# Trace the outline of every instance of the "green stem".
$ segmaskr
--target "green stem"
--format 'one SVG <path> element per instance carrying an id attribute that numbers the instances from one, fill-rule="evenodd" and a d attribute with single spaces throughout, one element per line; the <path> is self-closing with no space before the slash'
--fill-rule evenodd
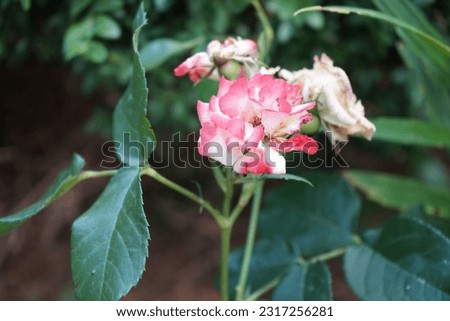
<path id="1" fill-rule="evenodd" d="M 224 199 L 222 211 L 222 215 L 227 218 L 230 214 L 231 203 L 234 191 L 233 176 L 232 168 L 226 168 L 226 187 L 224 193 Z"/>
<path id="2" fill-rule="evenodd" d="M 241 194 L 239 199 L 235 207 L 231 213 L 230 216 L 230 221 L 234 223 L 241 213 L 246 206 L 253 195 L 257 184 L 252 182 L 250 183 L 246 183 L 243 185 Z"/>
<path id="3" fill-rule="evenodd" d="M 103 171 L 84 171 L 79 174 L 77 179 L 78 181 L 82 181 L 86 179 L 101 177 L 113 176 L 114 175 L 119 171 L 117 170 L 107 170 Z"/>
<path id="4" fill-rule="evenodd" d="M 340 256 L 344 254 L 347 248 L 348 247 L 341 247 L 319 255 L 310 258 L 306 260 L 302 258 L 297 258 L 297 263 L 301 264 L 305 264 L 307 263 L 312 264 L 316 263 L 320 261 L 326 261 Z"/>
<path id="5" fill-rule="evenodd" d="M 243 260 L 239 277 L 238 285 L 236 287 L 236 300 L 245 300 L 245 290 L 248 276 L 250 264 L 256 234 L 256 230 L 261 202 L 264 184 L 263 180 L 256 183 L 256 187 L 251 210 L 250 219 L 245 247 L 244 252 Z"/>
<path id="6" fill-rule="evenodd" d="M 259 0 L 252 0 L 252 4 L 256 11 L 259 19 L 260 20 L 263 27 L 263 29 L 265 40 L 265 48 L 261 48 L 260 53 L 260 57 L 261 61 L 264 61 L 265 56 L 268 52 L 272 41 L 274 36 L 274 33 L 271 25 L 270 24 L 269 20 Z"/>
<path id="7" fill-rule="evenodd" d="M 220 275 L 220 291 L 222 300 L 227 301 L 229 300 L 229 269 L 228 267 L 230 247 L 231 235 L 232 226 L 221 227 L 221 252 Z"/>
<path id="8" fill-rule="evenodd" d="M 306 260 L 300 257 L 296 261 L 299 265 L 308 264 L 312 264 L 316 263 L 320 261 L 326 261 L 340 256 L 344 254 L 347 248 L 346 246 L 341 248 L 335 249 L 330 251 L 310 258 Z M 277 277 L 265 285 L 258 289 L 247 297 L 247 300 L 252 301 L 256 300 L 262 295 L 276 286 L 281 281 L 281 277 Z"/>
<path id="9" fill-rule="evenodd" d="M 164 177 L 157 172 L 152 168 L 146 167 L 141 170 L 141 175 L 146 175 L 151 177 L 170 188 L 185 196 L 198 204 L 208 210 L 216 220 L 218 222 L 219 226 L 226 225 L 225 220 L 221 217 L 221 213 L 216 209 L 207 201 L 190 191 L 175 183 Z M 84 171 L 77 176 L 74 185 L 84 180 L 92 178 L 101 177 L 112 176 L 117 173 L 118 170 L 108 170 L 104 171 Z"/>
<path id="10" fill-rule="evenodd" d="M 163 184 L 177 192 L 185 196 L 191 200 L 195 202 L 206 209 L 214 218 L 219 225 L 220 226 L 224 225 L 224 220 L 220 212 L 216 209 L 207 201 L 197 195 L 196 194 L 173 182 L 161 175 L 152 168 L 146 167 L 141 170 L 141 175 L 146 175 L 151 177 L 157 181 Z"/>
<path id="11" fill-rule="evenodd" d="M 277 277 L 268 283 L 251 294 L 247 297 L 247 300 L 250 301 L 254 301 L 256 300 L 262 295 L 273 288 L 280 283 L 281 279 L 281 277 Z"/>
<path id="12" fill-rule="evenodd" d="M 222 225 L 219 224 L 221 232 L 221 252 L 220 275 L 220 291 L 222 300 L 226 301 L 229 300 L 229 270 L 228 263 L 229 257 L 231 236 L 233 224 L 233 222 L 229 219 L 232 199 L 234 191 L 234 181 L 233 172 L 232 168 L 225 168 L 225 181 L 224 198 L 222 212 L 222 218 L 224 218 L 224 221 Z"/>
<path id="13" fill-rule="evenodd" d="M 213 163 L 213 165 L 212 169 L 214 177 L 221 190 L 225 193 L 226 191 L 227 186 L 226 183 L 226 179 L 222 171 L 222 168 L 217 163 Z"/>

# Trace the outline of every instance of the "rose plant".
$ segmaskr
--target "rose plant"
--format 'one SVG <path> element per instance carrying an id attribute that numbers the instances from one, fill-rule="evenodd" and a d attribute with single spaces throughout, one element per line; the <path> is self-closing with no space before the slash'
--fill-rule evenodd
<path id="1" fill-rule="evenodd" d="M 343 266 L 349 286 L 363 300 L 450 300 L 448 265 L 450 258 L 450 244 L 446 219 L 450 216 L 448 191 L 393 177 L 352 170 L 344 172 L 344 178 L 335 172 L 297 171 L 289 173 L 286 159 L 294 154 L 315 155 L 321 148 L 317 137 L 325 131 L 333 145 L 353 135 L 369 139 L 376 138 L 376 124 L 366 118 L 363 104 L 356 98 L 348 75 L 325 54 L 314 57 L 314 67 L 291 71 L 267 64 L 273 38 L 273 31 L 265 10 L 257 0 L 251 2 L 264 28 L 258 41 L 233 37 L 210 41 L 205 51 L 196 53 L 177 66 L 173 71 L 175 77 L 187 76 L 196 86 L 207 80 L 217 82 L 217 90 L 205 101 L 198 100 L 196 110 L 200 126 L 197 152 L 214 163 L 211 167 L 213 176 L 223 194 L 223 203 L 219 206 L 161 175 L 148 161 L 156 145 L 156 136 L 147 116 L 148 86 L 139 48 L 139 34 L 146 23 L 144 7 L 140 6 L 133 23 L 131 75 L 128 86 L 115 108 L 112 121 L 112 130 L 117 156 L 121 162 L 120 168 L 101 171 L 83 170 L 85 160 L 76 154 L 68 168 L 61 172 L 46 194 L 37 202 L 17 213 L 0 217 L 0 236 L 7 233 L 29 219 L 81 181 L 95 177 L 112 176 L 104 191 L 89 209 L 72 223 L 71 264 L 76 296 L 82 300 L 117 300 L 126 295 L 139 280 L 144 270 L 150 237 L 148 224 L 143 208 L 141 177 L 147 176 L 172 189 L 204 208 L 217 223 L 221 238 L 219 280 L 218 284 L 222 299 L 253 300 L 271 295 L 273 300 L 332 300 L 332 277 L 326 261 L 343 256 Z M 361 201 L 353 186 L 367 193 L 372 200 L 403 211 L 402 215 L 374 228 L 358 230 Z M 346 13 L 353 12 L 387 21 L 407 31 L 410 36 L 427 42 L 432 49 L 449 55 L 449 47 L 438 39 L 382 13 L 348 8 L 313 8 L 301 11 L 328 10 Z M 231 251 L 230 244 L 234 225 L 251 202 L 245 246 Z M 383 140 L 416 143 L 396 136 L 407 136 L 409 122 L 395 122 L 393 134 L 389 135 L 389 121 L 377 121 Z M 428 126 L 422 124 L 416 136 L 420 143 L 434 146 L 438 143 L 448 147 L 448 141 L 430 134 Z M 267 179 L 290 180 L 266 193 L 263 201 L 264 185 Z M 390 195 L 403 188 L 411 193 L 399 198 Z M 449 129 L 435 127 L 444 136 Z M 65 47 L 72 45 L 68 39 Z"/>

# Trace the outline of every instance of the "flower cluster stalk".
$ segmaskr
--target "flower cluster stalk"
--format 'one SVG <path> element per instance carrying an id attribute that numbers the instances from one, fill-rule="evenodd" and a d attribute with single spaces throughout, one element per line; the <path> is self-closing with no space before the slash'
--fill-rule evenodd
<path id="1" fill-rule="evenodd" d="M 257 183 L 251 209 L 250 220 L 248 229 L 246 242 L 245 246 L 243 259 L 238 283 L 236 287 L 236 300 L 245 300 L 245 291 L 248 275 L 250 265 L 251 257 L 253 250 L 256 234 L 256 229 L 259 216 L 260 207 L 261 203 L 264 184 L 263 179 Z"/>

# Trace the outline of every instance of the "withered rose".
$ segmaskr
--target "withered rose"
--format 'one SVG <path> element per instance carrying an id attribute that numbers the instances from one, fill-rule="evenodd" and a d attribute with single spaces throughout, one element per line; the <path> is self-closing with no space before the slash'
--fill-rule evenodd
<path id="1" fill-rule="evenodd" d="M 349 79 L 344 70 L 334 66 L 333 62 L 326 54 L 322 54 L 320 59 L 315 55 L 313 69 L 307 69 L 305 68 L 295 72 L 284 70 L 280 71 L 280 76 L 291 83 L 302 85 L 302 93 L 305 101 L 316 101 L 319 114 L 323 125 L 327 131 L 331 131 L 333 144 L 340 140 L 347 140 L 349 135 L 360 135 L 370 140 L 374 134 L 375 130 L 375 126 L 365 118 L 365 110 L 360 100 L 358 100 L 353 92 Z"/>

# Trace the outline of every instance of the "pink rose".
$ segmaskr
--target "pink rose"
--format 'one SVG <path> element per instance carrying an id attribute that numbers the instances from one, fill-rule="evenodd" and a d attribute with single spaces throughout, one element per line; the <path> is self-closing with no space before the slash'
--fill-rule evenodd
<path id="1" fill-rule="evenodd" d="M 317 151 L 317 143 L 310 137 L 303 135 L 293 135 L 300 133 L 300 127 L 311 119 L 311 115 L 307 111 L 314 107 L 315 102 L 303 104 L 299 86 L 289 84 L 281 79 L 274 79 L 272 75 L 257 74 L 249 80 L 244 75 L 233 82 L 221 77 L 217 96 L 212 96 L 209 103 L 198 101 L 197 110 L 201 125 L 199 145 L 199 153 L 214 159 L 227 166 L 233 166 L 235 172 L 243 174 L 249 173 L 260 174 L 265 173 L 282 174 L 286 172 L 285 158 L 279 152 L 301 151 L 313 154 Z"/>

